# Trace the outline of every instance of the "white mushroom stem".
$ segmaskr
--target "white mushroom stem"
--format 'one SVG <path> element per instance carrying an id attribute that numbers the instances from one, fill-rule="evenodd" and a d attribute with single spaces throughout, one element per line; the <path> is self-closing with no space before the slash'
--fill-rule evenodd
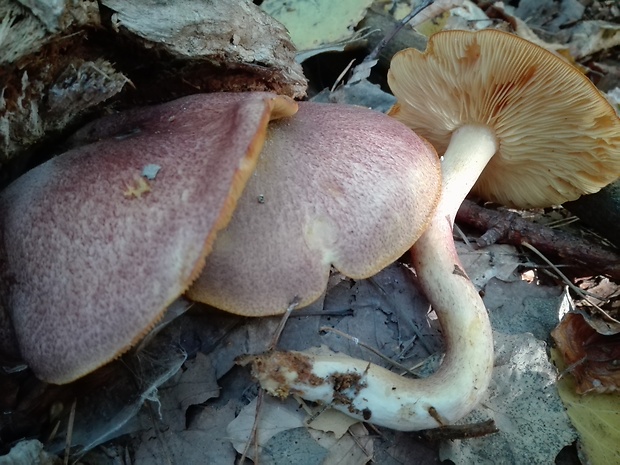
<path id="1" fill-rule="evenodd" d="M 254 374 L 264 388 L 272 394 L 283 397 L 293 393 L 307 400 L 317 401 L 374 424 L 405 431 L 425 429 L 447 425 L 461 418 L 473 409 L 484 395 L 490 380 L 493 366 L 493 344 L 491 327 L 485 307 L 476 289 L 465 273 L 456 252 L 452 235 L 453 219 L 460 204 L 498 147 L 495 136 L 486 126 L 468 125 L 455 131 L 442 163 L 443 183 L 441 199 L 428 228 L 412 248 L 412 256 L 421 286 L 438 316 L 446 342 L 446 357 L 437 372 L 425 379 L 407 379 L 370 363 L 344 356 L 320 356 L 294 352 L 275 352 L 251 358 Z"/>
<path id="2" fill-rule="evenodd" d="M 453 239 L 453 223 L 458 208 L 497 149 L 497 143 L 493 132 L 485 126 L 474 126 L 468 125 L 455 131 L 442 162 L 443 181 L 441 198 L 428 228 L 410 250 L 420 286 L 431 303 L 441 324 L 446 346 L 446 356 L 439 370 L 428 379 L 439 382 L 430 401 L 439 414 L 450 422 L 456 421 L 471 411 L 484 396 L 491 377 L 494 358 L 492 332 L 486 308 L 477 290 L 466 274 L 457 254 Z"/>

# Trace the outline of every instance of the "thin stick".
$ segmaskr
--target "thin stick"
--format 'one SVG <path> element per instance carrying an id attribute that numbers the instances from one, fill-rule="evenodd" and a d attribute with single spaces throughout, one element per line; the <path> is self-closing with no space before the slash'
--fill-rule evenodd
<path id="1" fill-rule="evenodd" d="M 257 402 L 255 412 L 255 416 L 251 431 L 238 464 L 243 465 L 246 460 L 250 445 L 253 444 L 255 449 L 254 452 L 254 461 L 255 465 L 258 465 L 258 428 L 259 418 L 263 403 L 264 393 L 264 389 L 259 389 L 257 397 Z M 295 296 L 284 313 L 267 348 L 267 351 L 271 351 L 275 350 L 285 326 L 292 312 L 299 304 L 299 297 Z"/>
<path id="2" fill-rule="evenodd" d="M 367 458 L 372 459 L 372 454 L 368 452 L 368 451 L 365 446 L 361 441 L 359 437 L 352 433 L 351 428 L 350 426 L 348 430 L 347 429 L 347 434 L 349 434 L 355 443 L 366 457 Z M 369 437 L 367 434 L 366 436 L 360 436 L 368 439 Z"/>
<path id="3" fill-rule="evenodd" d="M 552 221 L 551 221 L 545 224 L 545 226 L 552 228 L 558 228 L 566 226 L 574 223 L 580 221 L 579 217 L 573 216 Z"/>
<path id="4" fill-rule="evenodd" d="M 421 436 L 430 441 L 434 442 L 450 440 L 468 439 L 482 437 L 497 433 L 499 431 L 493 419 L 491 419 L 477 423 L 462 425 L 450 425 L 439 428 L 422 431 Z"/>
<path id="5" fill-rule="evenodd" d="M 419 378 L 419 376 L 403 365 L 395 361 L 384 355 L 376 349 L 362 342 L 357 338 L 349 335 L 341 331 L 331 327 L 324 326 L 319 328 L 319 331 L 324 332 L 331 332 L 336 334 L 349 340 L 371 352 L 379 357 L 383 360 L 392 365 L 402 370 L 416 378 Z"/>
<path id="6" fill-rule="evenodd" d="M 434 0 L 426 0 L 415 8 L 388 33 L 375 47 L 371 52 L 364 60 L 364 62 L 371 61 L 377 59 L 382 50 L 404 26 L 422 11 L 434 3 Z"/>
<path id="7" fill-rule="evenodd" d="M 64 455 L 64 459 L 63 461 L 64 465 L 68 465 L 69 461 L 71 445 L 72 441 L 72 436 L 74 425 L 76 406 L 77 402 L 77 398 L 74 398 L 71 408 L 69 417 L 68 421 L 67 430 L 66 441 Z"/>
<path id="8" fill-rule="evenodd" d="M 454 233 L 462 240 L 469 249 L 473 251 L 474 249 L 471 243 L 465 234 L 462 230 L 458 225 L 454 224 L 453 229 L 453 235 L 454 237 Z"/>
<path id="9" fill-rule="evenodd" d="M 271 341 L 267 348 L 267 352 L 275 349 L 279 341 L 280 337 L 289 318 L 292 312 L 299 304 L 299 297 L 297 296 L 293 298 L 286 311 L 283 315 Z"/>
<path id="10" fill-rule="evenodd" d="M 533 246 L 526 242 L 522 242 L 521 246 L 522 245 L 531 250 L 551 267 L 571 289 L 605 316 L 608 320 L 618 324 L 620 324 L 620 322 L 607 313 L 606 311 L 590 300 L 580 288 L 572 283 L 558 268 L 539 251 Z"/>
<path id="11" fill-rule="evenodd" d="M 257 397 L 257 401 L 255 413 L 255 418 L 241 457 L 239 461 L 238 460 L 238 465 L 244 465 L 251 444 L 255 445 L 254 446 L 254 464 L 257 465 L 259 460 L 258 457 L 258 429 L 259 415 L 262 408 L 263 401 L 264 397 L 264 389 L 259 389 Z"/>
<path id="12" fill-rule="evenodd" d="M 334 83 L 330 89 L 330 92 L 333 93 L 341 81 L 343 81 L 345 76 L 349 71 L 353 65 L 355 61 L 355 59 L 354 59 L 349 62 L 349 63 L 336 79 Z"/>

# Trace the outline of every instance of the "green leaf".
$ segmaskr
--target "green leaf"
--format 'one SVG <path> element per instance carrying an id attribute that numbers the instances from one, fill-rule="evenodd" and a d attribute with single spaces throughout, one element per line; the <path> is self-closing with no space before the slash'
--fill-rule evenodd
<path id="1" fill-rule="evenodd" d="M 266 12 L 279 21 L 287 28 L 296 47 L 300 50 L 306 50 L 316 48 L 323 44 L 335 42 L 348 38 L 353 34 L 353 29 L 363 18 L 368 7 L 372 4 L 372 0 L 265 0 L 261 6 Z"/>

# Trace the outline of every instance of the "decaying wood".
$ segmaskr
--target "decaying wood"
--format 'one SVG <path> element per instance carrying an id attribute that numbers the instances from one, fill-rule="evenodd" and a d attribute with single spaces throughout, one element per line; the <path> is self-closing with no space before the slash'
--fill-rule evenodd
<path id="1" fill-rule="evenodd" d="M 68 31 L 86 26 L 95 26 L 99 24 L 100 20 L 97 2 L 93 0 L 85 0 L 78 2 L 69 1 L 37 0 L 26 2 L 19 2 L 15 0 L 0 0 L 0 65 L 14 63 L 39 51 L 46 45 L 63 37 Z"/>
<path id="2" fill-rule="evenodd" d="M 86 37 L 82 31 L 99 26 L 99 15 L 96 2 L 54 2 L 54 9 L 51 2 L 32 2 L 32 9 L 28 9 L 14 0 L 0 0 L 0 135 L 0 165 L 46 140 L 50 135 L 62 130 L 85 110 L 104 101 L 121 90 L 127 80 L 121 73 L 116 72 L 108 61 L 93 54 L 84 53 L 83 43 Z M 24 169 L 27 159 L 22 156 L 12 168 L 17 175 Z M 1 179 L 11 178 L 12 174 L 3 168 Z"/>
<path id="3" fill-rule="evenodd" d="M 468 225 L 485 232 L 478 242 L 479 246 L 483 247 L 495 242 L 519 245 L 524 242 L 528 242 L 545 255 L 561 259 L 566 264 L 573 268 L 593 274 L 607 275 L 616 280 L 620 279 L 620 253 L 610 248 L 605 247 L 587 239 L 542 225 L 533 223 L 512 212 L 492 210 L 480 206 L 469 200 L 465 200 L 458 211 L 457 219 L 459 223 Z"/>
<path id="4" fill-rule="evenodd" d="M 168 90 L 177 95 L 206 91 L 260 91 L 267 90 L 299 99 L 305 95 L 307 83 L 301 67 L 295 60 L 296 50 L 285 27 L 251 2 L 243 0 L 224 1 L 218 0 L 183 0 L 172 2 L 164 2 L 157 0 L 142 0 L 129 2 L 122 0 L 103 0 L 101 4 L 110 9 L 108 17 L 102 12 L 104 26 L 108 26 L 134 47 L 149 52 L 146 56 L 153 61 L 143 60 L 131 70 L 125 68 L 138 91 L 149 92 Z"/>
<path id="5" fill-rule="evenodd" d="M 0 0 L 0 187 L 21 174 L 33 163 L 32 155 L 43 159 L 52 155 L 51 147 L 97 112 L 103 112 L 103 102 L 112 103 L 118 108 L 161 102 L 198 92 L 230 91 L 271 91 L 297 98 L 305 96 L 306 82 L 301 67 L 295 60 L 295 50 L 284 27 L 253 4 L 244 0 L 191 0 L 164 2 L 155 0 L 117 1 L 38 0 L 34 1 Z"/>

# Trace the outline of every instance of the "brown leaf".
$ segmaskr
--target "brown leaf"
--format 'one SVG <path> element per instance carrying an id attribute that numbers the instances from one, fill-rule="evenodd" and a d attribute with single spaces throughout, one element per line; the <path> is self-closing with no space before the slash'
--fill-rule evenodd
<path id="1" fill-rule="evenodd" d="M 610 335 L 603 335 L 594 330 L 585 320 L 582 315 L 575 313 L 568 313 L 557 327 L 552 331 L 552 335 L 562 355 L 567 366 L 566 371 L 572 373 L 576 380 L 576 391 L 580 394 L 594 391 L 599 393 L 616 391 L 620 390 L 620 372 L 618 365 L 620 358 L 620 334 Z"/>

